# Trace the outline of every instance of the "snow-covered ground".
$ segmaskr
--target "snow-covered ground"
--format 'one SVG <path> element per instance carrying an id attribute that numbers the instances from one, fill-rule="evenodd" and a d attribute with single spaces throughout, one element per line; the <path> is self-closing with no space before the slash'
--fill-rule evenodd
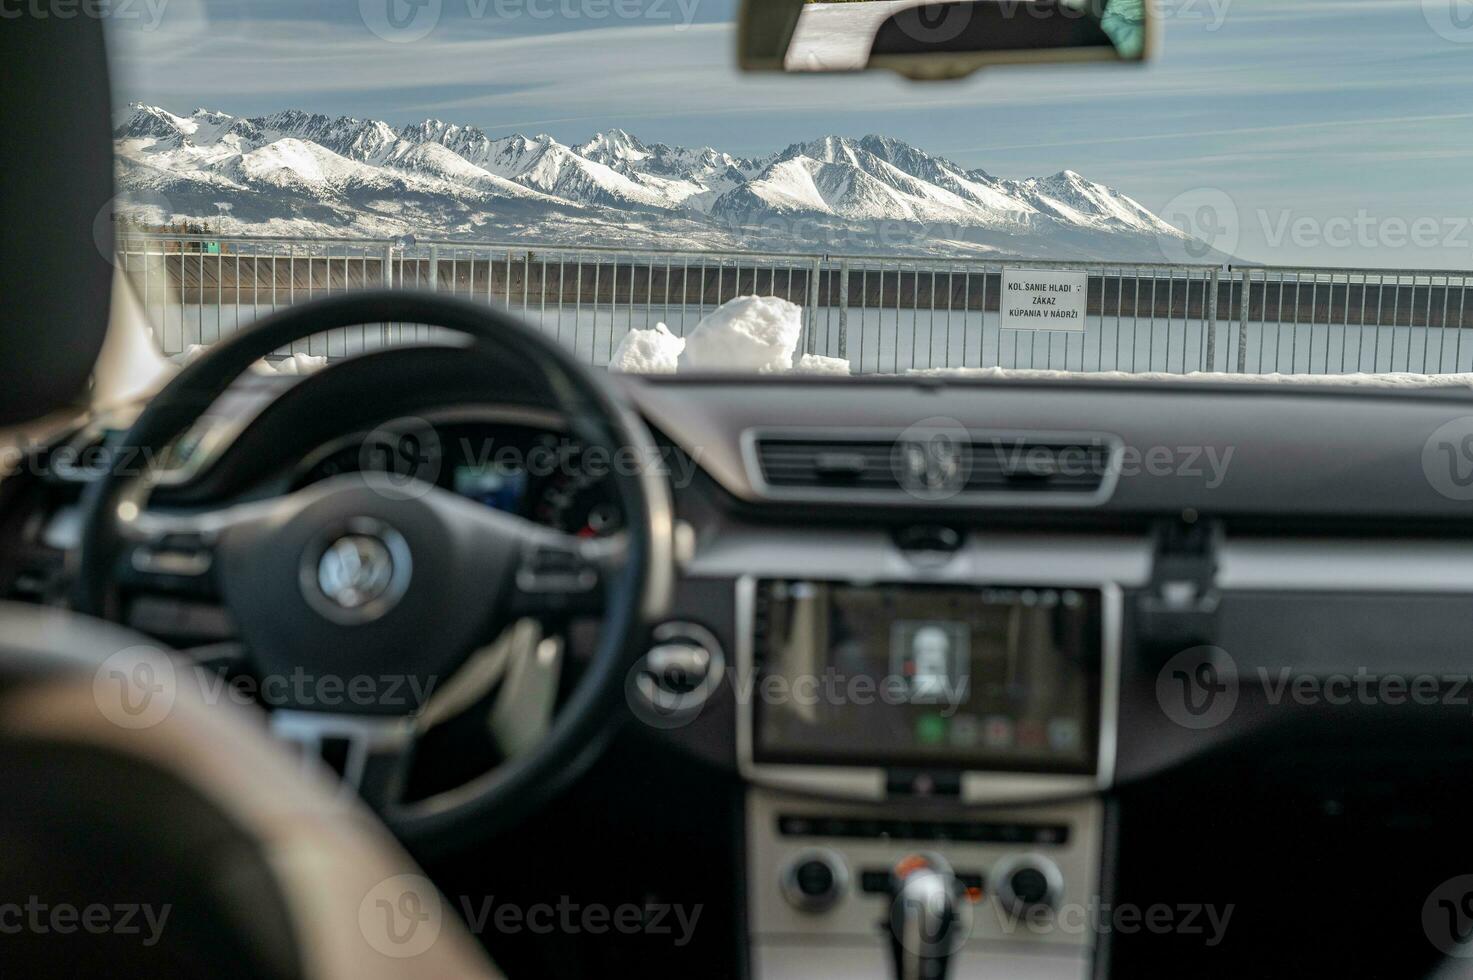
<path id="1" fill-rule="evenodd" d="M 673 335 L 662 322 L 652 329 L 632 329 L 621 341 L 610 364 L 612 370 L 636 373 L 721 372 L 849 374 L 852 366 L 847 359 L 796 352 L 802 333 L 802 309 L 777 297 L 746 296 L 733 299 L 703 318 L 686 340 Z M 1207 371 L 1162 372 L 1078 371 L 991 366 L 985 367 L 911 368 L 896 372 L 909 376 L 947 377 L 967 379 L 1058 379 L 1079 378 L 1141 381 L 1178 381 L 1390 387 L 1473 387 L 1473 372 L 1432 375 L 1409 372 L 1357 372 L 1333 374 L 1241 374 Z"/>
<path id="2" fill-rule="evenodd" d="M 1093 372 L 988 367 L 971 368 L 910 369 L 903 373 L 907 376 L 916 376 L 967 379 L 1038 379 L 1042 380 L 1079 379 L 1157 382 L 1178 381 L 1270 385 L 1289 384 L 1300 385 L 1410 388 L 1441 387 L 1473 387 L 1473 373 L 1427 374 L 1401 372 L 1320 374 L 1290 374 L 1284 373 L 1250 374 L 1198 371 L 1184 373 L 1107 371 Z"/>
<path id="3" fill-rule="evenodd" d="M 1000 329 L 997 312 L 851 308 L 844 314 L 847 325 L 845 352 L 854 373 L 898 373 L 917 368 L 1001 366 L 1006 369 L 1183 373 L 1207 368 L 1204 325 L 1201 320 L 1089 317 L 1082 332 L 1049 332 Z M 1253 322 L 1248 325 L 1243 363 L 1248 374 L 1366 373 L 1370 374 L 1473 373 L 1473 342 L 1459 343 L 1459 330 L 1434 328 Z M 514 302 L 512 309 L 573 349 L 586 364 L 609 365 L 626 335 L 665 323 L 675 342 L 689 335 L 713 307 L 694 304 L 583 304 L 577 308 L 542 307 L 535 292 L 526 307 Z M 271 304 L 162 304 L 155 291 L 145 305 L 162 348 L 171 355 L 193 344 L 212 343 L 271 311 Z M 405 327 L 375 325 L 334 331 L 301 346 L 302 351 L 338 357 L 414 337 L 401 337 Z M 836 356 L 840 349 L 840 310 L 822 306 L 813 311 L 814 349 L 819 355 Z M 1219 371 L 1236 368 L 1238 324 L 1219 323 L 1214 365 Z"/>
<path id="4" fill-rule="evenodd" d="M 974 338 L 966 366 L 918 367 L 904 344 L 884 343 L 859 320 L 849 338 L 848 359 L 834 356 L 833 334 L 818 330 L 814 336 L 818 354 L 801 353 L 803 309 L 776 297 L 741 297 L 703 315 L 694 325 L 673 330 L 654 318 L 645 326 L 632 315 L 616 325 L 609 310 L 579 338 L 567 329 L 556 335 L 572 345 L 580 360 L 628 373 L 669 373 L 704 370 L 836 374 L 888 374 L 972 378 L 1071 378 L 1394 387 L 1473 387 L 1473 344 L 1465 356 L 1452 339 L 1436 331 L 1384 328 L 1384 346 L 1366 334 L 1346 347 L 1346 367 L 1337 373 L 1339 349 L 1323 347 L 1329 334 L 1298 327 L 1302 344 L 1291 358 L 1286 334 L 1280 351 L 1265 349 L 1267 367 L 1255 366 L 1260 347 L 1249 346 L 1246 373 L 1199 370 L 1196 347 L 1177 348 L 1172 371 L 1151 368 L 1162 363 L 1167 349 L 1140 347 L 1142 370 L 1096 369 L 1098 351 L 1085 349 L 1089 334 L 1071 344 L 1036 334 L 1011 352 L 1004 336 L 979 351 Z M 259 365 L 259 370 L 306 374 L 329 360 L 385 346 L 431 340 L 425 329 L 392 325 L 367 325 L 330 332 L 300 343 L 290 357 Z M 212 342 L 234 331 L 233 325 L 212 324 L 204 332 L 206 343 L 191 342 L 170 359 L 187 364 Z M 908 342 L 916 352 L 932 354 L 945 336 L 912 331 Z M 963 338 L 951 335 L 952 355 L 961 355 Z M 1331 364 L 1333 373 L 1310 373 L 1311 364 Z M 1423 373 L 1408 368 L 1421 362 L 1442 373 Z M 543 327 L 553 334 L 558 324 L 544 319 Z M 1221 351 L 1216 363 L 1228 364 Z"/>

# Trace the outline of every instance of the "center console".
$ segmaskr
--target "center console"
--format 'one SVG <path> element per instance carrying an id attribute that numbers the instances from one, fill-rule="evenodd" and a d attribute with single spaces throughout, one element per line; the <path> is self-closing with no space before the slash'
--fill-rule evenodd
<path id="1" fill-rule="evenodd" d="M 1099 890 L 1102 820 L 1100 803 L 1090 800 L 964 813 L 922 804 L 868 805 L 807 799 L 791 794 L 756 790 L 749 794 L 746 819 L 750 932 L 754 978 L 858 979 L 902 977 L 891 958 L 892 916 L 897 899 L 892 878 L 909 864 L 941 858 L 957 882 L 959 918 L 945 944 L 949 978 L 1083 978 L 1091 976 L 1095 937 L 1086 917 Z"/>
<path id="2" fill-rule="evenodd" d="M 736 581 L 737 755 L 749 787 L 746 822 L 752 964 L 755 977 L 1088 977 L 1092 970 L 1095 933 L 1087 924 L 1100 889 L 1102 809 L 1096 795 L 1113 777 L 1121 595 L 1111 582 L 1016 583 L 745 576 Z"/>

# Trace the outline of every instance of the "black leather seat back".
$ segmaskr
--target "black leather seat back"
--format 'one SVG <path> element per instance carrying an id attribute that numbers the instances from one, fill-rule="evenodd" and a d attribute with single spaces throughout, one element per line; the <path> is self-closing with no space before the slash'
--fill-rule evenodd
<path id="1" fill-rule="evenodd" d="M 64 963 L 68 975 L 159 978 L 289 978 L 303 975 L 287 903 L 258 842 L 192 788 L 141 760 L 95 748 L 48 741 L 0 738 L 0 769 L 8 779 L 7 805 L 0 809 L 0 928 L 7 974 L 15 976 L 55 976 Z"/>

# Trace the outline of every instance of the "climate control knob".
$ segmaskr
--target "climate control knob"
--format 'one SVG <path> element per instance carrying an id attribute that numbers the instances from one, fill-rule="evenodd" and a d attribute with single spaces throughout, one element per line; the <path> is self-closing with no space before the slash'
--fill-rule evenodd
<path id="1" fill-rule="evenodd" d="M 1047 857 L 1035 854 L 1025 854 L 1000 860 L 993 867 L 989 876 L 991 889 L 1003 907 L 1014 914 L 1022 914 L 1038 908 L 1056 909 L 1063 895 L 1063 877 L 1057 865 Z"/>
<path id="2" fill-rule="evenodd" d="M 789 903 L 799 910 L 812 913 L 827 911 L 842 898 L 848 886 L 848 873 L 843 858 L 835 852 L 825 849 L 816 849 L 801 853 L 792 860 L 782 876 L 782 890 Z"/>

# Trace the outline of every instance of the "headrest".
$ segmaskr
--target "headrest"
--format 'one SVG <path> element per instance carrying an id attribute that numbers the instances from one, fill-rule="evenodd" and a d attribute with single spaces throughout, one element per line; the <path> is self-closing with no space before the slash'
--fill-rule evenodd
<path id="1" fill-rule="evenodd" d="M 85 4 L 70 18 L 27 5 L 0 28 L 0 64 L 4 64 L 5 84 L 0 94 L 0 139 L 5 147 L 4 173 L 0 177 L 0 426 L 15 424 L 69 405 L 82 397 L 107 328 L 112 267 L 110 222 L 113 168 L 109 82 L 101 16 L 84 15 Z"/>

